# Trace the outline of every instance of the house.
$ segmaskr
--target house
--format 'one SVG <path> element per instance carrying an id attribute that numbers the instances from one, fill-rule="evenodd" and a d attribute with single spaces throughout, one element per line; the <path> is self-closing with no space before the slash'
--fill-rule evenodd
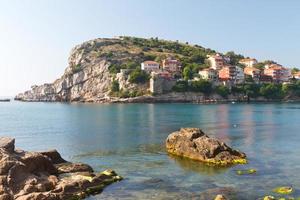
<path id="1" fill-rule="evenodd" d="M 273 80 L 271 76 L 266 76 L 268 75 L 261 74 L 259 78 L 259 83 L 269 83 L 273 82 Z"/>
<path id="2" fill-rule="evenodd" d="M 168 79 L 173 79 L 172 74 L 170 72 L 164 71 L 161 71 L 157 72 L 153 72 L 151 73 L 151 77 L 158 77 Z"/>
<path id="3" fill-rule="evenodd" d="M 230 81 L 230 82 L 238 84 L 243 83 L 245 78 L 244 73 L 242 68 L 235 66 L 229 66 L 229 65 L 224 67 L 220 70 L 219 71 L 219 79 L 222 81 Z"/>
<path id="4" fill-rule="evenodd" d="M 259 82 L 260 77 L 261 73 L 262 72 L 258 69 L 253 67 L 246 67 L 245 66 L 244 71 L 245 76 L 249 76 L 252 77 L 253 81 L 255 82 Z"/>
<path id="5" fill-rule="evenodd" d="M 141 69 L 149 73 L 153 71 L 158 71 L 160 70 L 159 63 L 158 63 L 154 61 L 143 61 L 145 62 L 141 63 Z"/>
<path id="6" fill-rule="evenodd" d="M 211 68 L 217 70 L 219 70 L 226 66 L 226 64 L 229 60 L 221 55 L 219 54 L 215 54 L 217 55 L 208 55 L 208 58 L 207 59 L 210 64 Z"/>
<path id="7" fill-rule="evenodd" d="M 247 67 L 252 67 L 256 64 L 258 63 L 256 59 L 250 58 L 245 58 L 247 59 L 242 59 L 238 62 L 241 64 L 246 66 Z"/>
<path id="8" fill-rule="evenodd" d="M 165 71 L 169 72 L 173 74 L 181 73 L 181 64 L 178 60 L 171 58 L 167 58 L 162 61 L 162 69 Z"/>
<path id="9" fill-rule="evenodd" d="M 219 70 L 219 79 L 223 81 L 231 81 L 235 80 L 236 74 L 236 67 L 234 66 L 227 66 L 223 67 L 223 68 Z"/>
<path id="10" fill-rule="evenodd" d="M 272 65 L 267 64 L 264 70 L 264 75 L 272 77 L 273 81 L 278 83 L 283 82 L 288 82 L 291 77 L 291 70 L 280 65 L 276 64 L 270 64 Z"/>
<path id="11" fill-rule="evenodd" d="M 236 72 L 235 83 L 239 84 L 243 83 L 245 79 L 244 70 L 240 67 L 236 66 L 235 69 L 236 67 Z"/>
<path id="12" fill-rule="evenodd" d="M 201 79 L 203 79 L 211 81 L 216 81 L 218 78 L 218 71 L 212 68 L 208 68 L 201 70 L 198 72 Z"/>

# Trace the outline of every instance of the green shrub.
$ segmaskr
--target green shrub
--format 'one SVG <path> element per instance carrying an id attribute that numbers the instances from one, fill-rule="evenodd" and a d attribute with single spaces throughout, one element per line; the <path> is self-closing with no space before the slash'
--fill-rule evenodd
<path id="1" fill-rule="evenodd" d="M 116 64 L 111 64 L 108 68 L 108 69 L 111 74 L 115 74 L 120 72 L 121 66 Z"/>
<path id="2" fill-rule="evenodd" d="M 119 90 L 119 82 L 117 80 L 113 80 L 112 83 L 111 88 L 111 92 L 118 92 Z"/>
<path id="3" fill-rule="evenodd" d="M 201 80 L 197 81 L 194 81 L 192 82 L 190 87 L 191 91 L 196 92 L 201 92 L 205 94 L 210 94 L 212 91 L 212 86 L 211 82 L 210 82 L 206 80 Z"/>
<path id="4" fill-rule="evenodd" d="M 218 86 L 215 88 L 215 92 L 221 96 L 223 97 L 227 97 L 228 96 L 230 92 L 228 88 L 225 86 Z"/>
<path id="5" fill-rule="evenodd" d="M 188 90 L 188 82 L 186 81 L 178 81 L 174 87 L 172 89 L 173 91 L 178 92 L 187 92 Z"/>
<path id="6" fill-rule="evenodd" d="M 148 74 L 144 71 L 140 69 L 136 69 L 130 73 L 130 75 L 129 82 L 132 83 L 146 83 L 150 78 L 149 74 Z"/>
<path id="7" fill-rule="evenodd" d="M 189 66 L 188 66 L 184 68 L 183 72 L 183 76 L 185 80 L 189 80 L 193 78 L 193 73 L 194 75 L 192 68 Z"/>
<path id="8" fill-rule="evenodd" d="M 73 67 L 72 69 L 73 73 L 77 73 L 77 72 L 81 71 L 81 64 L 78 64 L 74 66 Z"/>
<path id="9" fill-rule="evenodd" d="M 281 84 L 277 84 L 271 83 L 270 84 L 266 84 L 262 85 L 259 91 L 261 95 L 269 99 L 279 99 L 283 97 L 283 93 L 282 89 Z"/>

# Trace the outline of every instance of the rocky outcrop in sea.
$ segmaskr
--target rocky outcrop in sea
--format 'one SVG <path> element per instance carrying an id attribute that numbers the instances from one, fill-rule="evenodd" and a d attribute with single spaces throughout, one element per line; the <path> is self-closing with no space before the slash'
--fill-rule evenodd
<path id="1" fill-rule="evenodd" d="M 167 137 L 166 142 L 166 146 L 167 152 L 173 155 L 180 156 L 203 162 L 208 164 L 215 165 L 219 165 L 223 166 L 235 164 L 246 164 L 246 154 L 233 149 L 217 139 L 211 138 L 204 133 L 203 131 L 198 128 L 181 128 L 180 130 L 172 133 Z"/>
<path id="2" fill-rule="evenodd" d="M 15 140 L 11 138 L 1 137 L 0 140 L 0 200 L 55 200 L 82 199 L 90 195 L 101 193 L 104 187 L 114 182 L 122 180 L 123 179 L 112 170 L 108 170 L 96 174 L 90 166 L 82 163 L 73 163 L 65 161 L 56 150 L 44 152 L 31 152 L 15 149 Z"/>

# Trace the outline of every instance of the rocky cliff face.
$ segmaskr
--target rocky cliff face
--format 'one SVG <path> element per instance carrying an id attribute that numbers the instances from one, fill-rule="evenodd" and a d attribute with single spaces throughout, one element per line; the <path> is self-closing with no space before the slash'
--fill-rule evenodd
<path id="1" fill-rule="evenodd" d="M 99 47 L 116 42 L 112 39 L 98 39 L 89 41 L 77 46 L 72 49 L 69 59 L 69 63 L 62 77 L 51 83 L 38 86 L 32 86 L 32 89 L 16 96 L 16 100 L 31 101 L 99 101 L 106 98 L 111 82 L 111 77 L 108 68 L 110 63 L 105 56 L 97 55 L 96 47 Z"/>

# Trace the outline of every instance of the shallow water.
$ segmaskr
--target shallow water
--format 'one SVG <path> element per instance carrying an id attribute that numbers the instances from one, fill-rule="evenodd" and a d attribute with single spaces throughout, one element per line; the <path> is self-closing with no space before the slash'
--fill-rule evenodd
<path id="1" fill-rule="evenodd" d="M 103 105 L 81 104 L 45 103 L 30 103 L 12 102 L 10 103 L 0 103 L 0 135 L 8 135 L 16 138 L 17 147 L 29 150 L 44 150 L 54 148 L 58 149 L 66 159 L 88 163 L 98 171 L 111 167 L 126 179 L 108 187 L 101 194 L 88 199 L 210 199 L 217 193 L 225 193 L 233 199 L 257 199 L 272 192 L 273 188 L 286 185 L 294 187 L 295 191 L 291 196 L 300 197 L 300 150 L 299 146 L 300 136 L 299 132 L 300 128 L 300 104 L 234 104 L 212 105 L 182 104 L 125 104 Z M 249 164 L 236 166 L 231 168 L 216 168 L 207 166 L 197 162 L 168 156 L 164 149 L 164 141 L 169 133 L 181 127 L 200 127 L 208 134 L 223 140 L 229 145 L 246 153 L 249 159 Z M 241 176 L 236 175 L 235 170 L 253 168 L 258 170 L 257 174 Z"/>

